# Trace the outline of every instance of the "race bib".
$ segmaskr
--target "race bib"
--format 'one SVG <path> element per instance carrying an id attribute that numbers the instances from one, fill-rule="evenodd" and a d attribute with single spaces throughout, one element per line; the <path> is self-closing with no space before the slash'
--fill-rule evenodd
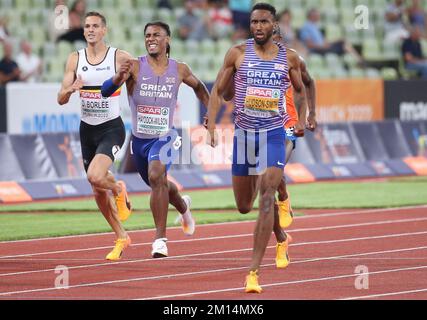
<path id="1" fill-rule="evenodd" d="M 137 106 L 137 132 L 141 134 L 154 135 L 160 135 L 168 132 L 169 128 L 169 109 L 165 107 L 151 106 Z"/>
<path id="2" fill-rule="evenodd" d="M 108 98 L 103 98 L 100 90 L 80 90 L 82 117 L 87 118 L 96 118 L 101 119 L 108 118 L 109 114 L 109 107 L 110 107 Z"/>
<path id="3" fill-rule="evenodd" d="M 272 89 L 253 87 L 248 87 L 246 92 L 245 103 L 244 101 L 245 113 L 250 115 L 258 117 L 271 117 L 271 113 L 278 113 L 279 111 L 280 90 L 276 89 Z"/>

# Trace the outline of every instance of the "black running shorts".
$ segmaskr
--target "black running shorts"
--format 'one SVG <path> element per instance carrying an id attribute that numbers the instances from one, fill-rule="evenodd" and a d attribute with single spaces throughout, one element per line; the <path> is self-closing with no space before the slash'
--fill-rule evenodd
<path id="1" fill-rule="evenodd" d="M 103 154 L 109 156 L 114 163 L 115 156 L 116 156 L 120 150 L 124 143 L 126 134 L 124 125 L 121 117 L 120 117 L 98 125 L 90 125 L 82 121 L 80 124 L 80 136 L 82 156 L 84 167 L 87 172 L 90 163 L 96 154 Z"/>

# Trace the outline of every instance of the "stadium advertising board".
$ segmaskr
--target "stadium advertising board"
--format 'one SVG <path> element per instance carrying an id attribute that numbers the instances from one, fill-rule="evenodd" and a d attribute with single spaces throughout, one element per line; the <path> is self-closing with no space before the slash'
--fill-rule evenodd
<path id="1" fill-rule="evenodd" d="M 384 162 L 398 175 L 412 175 L 417 174 L 401 159 L 391 159 Z"/>
<path id="2" fill-rule="evenodd" d="M 27 180 L 38 179 L 56 179 L 58 176 L 52 162 L 52 157 L 47 151 L 41 135 L 31 134 L 25 135 L 10 135 L 10 140 L 22 170 Z"/>
<path id="3" fill-rule="evenodd" d="M 404 159 L 404 161 L 416 174 L 421 176 L 423 175 L 427 175 L 427 159 L 424 157 L 408 157 Z"/>
<path id="4" fill-rule="evenodd" d="M 292 179 L 293 182 L 312 182 L 316 181 L 316 178 L 312 174 L 304 165 L 297 163 L 292 163 L 294 164 L 290 164 L 286 165 L 285 170 L 285 174 Z"/>
<path id="5" fill-rule="evenodd" d="M 384 160 L 388 159 L 387 153 L 382 139 L 378 132 L 378 127 L 377 129 L 376 123 L 365 123 L 353 123 L 352 126 L 357 137 L 359 141 L 370 141 L 370 143 L 360 143 L 361 148 L 363 152 L 364 157 L 368 160 Z"/>
<path id="6" fill-rule="evenodd" d="M 344 79 L 340 80 L 320 80 L 316 81 L 316 111 L 318 123 L 344 122 L 367 121 L 375 121 L 384 119 L 384 88 L 382 80 L 372 79 Z"/>
<path id="7" fill-rule="evenodd" d="M 11 134 L 59 132 L 78 132 L 80 121 L 80 106 L 78 94 L 73 94 L 70 99 L 69 103 L 62 106 L 58 105 L 57 100 L 57 94 L 60 88 L 60 84 L 52 83 L 39 83 L 35 84 L 17 83 L 7 84 L 6 94 L 7 132 Z M 180 88 L 178 96 L 178 106 L 176 110 L 175 126 L 179 128 L 182 121 L 186 121 L 191 125 L 195 125 L 199 124 L 199 106 L 197 98 L 191 88 L 184 84 Z M 130 131 L 131 125 L 131 116 L 127 96 L 126 88 L 123 88 L 120 98 L 121 114 L 127 131 Z M 181 106 L 186 111 L 181 113 Z"/>
<path id="8" fill-rule="evenodd" d="M 427 126 L 426 122 L 418 121 L 407 121 L 399 123 L 403 132 L 402 136 L 406 139 L 407 143 L 406 145 L 409 151 L 405 156 L 413 155 L 427 157 Z"/>
<path id="9" fill-rule="evenodd" d="M 68 177 L 72 178 L 79 177 L 85 177 L 85 175 L 81 153 L 79 137 L 77 133 L 72 134 L 64 133 L 49 133 L 42 136 L 45 147 L 51 158 L 52 164 L 56 171 L 58 177 L 64 178 Z"/>
<path id="10" fill-rule="evenodd" d="M 371 167 L 375 172 L 378 176 L 390 176 L 395 175 L 395 174 L 392 169 L 388 164 L 383 161 L 370 161 L 369 163 Z"/>
<path id="11" fill-rule="evenodd" d="M 385 147 L 387 156 L 390 159 L 403 158 L 417 153 L 412 153 L 407 140 L 405 138 L 405 134 L 403 128 L 403 123 L 396 121 L 392 120 L 390 121 L 386 121 L 375 124 L 382 142 Z"/>
<path id="12" fill-rule="evenodd" d="M 58 132 L 62 131 L 69 132 L 74 132 L 78 131 L 80 120 L 79 100 L 77 95 L 72 95 L 69 103 L 63 106 L 59 106 L 57 102 L 57 93 L 60 88 L 60 84 L 36 84 L 12 83 L 7 85 L 7 132 L 12 134 L 27 133 Z"/>
<path id="13" fill-rule="evenodd" d="M 334 163 L 339 164 L 356 163 L 364 160 L 358 147 L 359 143 L 356 137 L 352 133 L 348 125 L 346 124 L 331 124 L 329 125 L 319 126 L 314 133 L 307 133 L 305 137 L 314 157 L 316 162 L 326 164 Z"/>
<path id="14" fill-rule="evenodd" d="M 18 183 L 11 181 L 8 181 L 4 182 L 0 182 L 0 202 L 6 203 L 21 202 L 27 202 L 32 200 L 32 198 Z"/>
<path id="15" fill-rule="evenodd" d="M 10 137 L 6 134 L 0 134 L 0 163 L 2 164 L 0 167 L 0 181 L 5 181 L 12 180 L 16 181 L 25 180 L 25 177 L 11 142 Z"/>
<path id="16" fill-rule="evenodd" d="M 426 89 L 427 85 L 427 81 L 419 80 L 409 80 L 403 81 L 397 80 L 399 81 L 385 81 L 385 90 L 386 118 L 397 118 L 404 121 L 417 120 L 427 120 L 427 94 Z"/>

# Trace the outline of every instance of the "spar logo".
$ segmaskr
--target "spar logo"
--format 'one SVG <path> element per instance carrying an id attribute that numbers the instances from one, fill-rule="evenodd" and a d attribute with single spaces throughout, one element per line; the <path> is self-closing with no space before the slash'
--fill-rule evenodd
<path id="1" fill-rule="evenodd" d="M 164 107 L 152 106 L 139 106 L 137 107 L 138 113 L 141 113 L 149 115 L 161 115 L 165 116 L 169 114 L 169 109 Z"/>
<path id="2" fill-rule="evenodd" d="M 253 87 L 248 87 L 247 90 L 246 95 L 251 96 L 259 97 L 264 98 L 268 98 L 279 99 L 280 95 L 280 90 L 274 89 L 259 88 Z"/>
<path id="3" fill-rule="evenodd" d="M 102 94 L 99 92 L 98 92 L 80 91 L 80 97 L 84 99 L 102 99 Z"/>

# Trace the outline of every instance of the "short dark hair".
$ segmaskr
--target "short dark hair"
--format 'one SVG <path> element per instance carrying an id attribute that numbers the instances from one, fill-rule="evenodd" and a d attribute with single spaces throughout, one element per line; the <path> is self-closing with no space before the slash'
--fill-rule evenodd
<path id="1" fill-rule="evenodd" d="M 171 36 L 171 33 L 170 28 L 168 24 L 161 21 L 153 21 L 155 22 L 150 22 L 145 25 L 144 30 L 144 35 L 148 27 L 153 26 L 158 26 L 165 30 L 168 36 Z"/>
<path id="2" fill-rule="evenodd" d="M 145 25 L 144 30 L 144 35 L 145 35 L 147 28 L 151 26 L 156 26 L 160 27 L 165 30 L 168 36 L 169 36 L 170 38 L 171 34 L 170 28 L 168 24 L 161 21 L 153 21 L 155 22 L 150 22 Z M 171 48 L 169 44 L 167 46 L 167 56 L 170 57 L 170 54 Z"/>
<path id="3" fill-rule="evenodd" d="M 256 10 L 264 10 L 268 11 L 272 14 L 275 19 L 276 17 L 276 11 L 275 7 L 270 4 L 266 3 L 256 3 L 252 8 L 251 13 L 255 11 Z"/>
<path id="4" fill-rule="evenodd" d="M 105 16 L 100 13 L 95 11 L 93 11 L 86 13 L 85 18 L 86 19 L 88 17 L 92 16 L 99 17 L 102 21 L 102 23 L 106 26 L 107 24 Z"/>

